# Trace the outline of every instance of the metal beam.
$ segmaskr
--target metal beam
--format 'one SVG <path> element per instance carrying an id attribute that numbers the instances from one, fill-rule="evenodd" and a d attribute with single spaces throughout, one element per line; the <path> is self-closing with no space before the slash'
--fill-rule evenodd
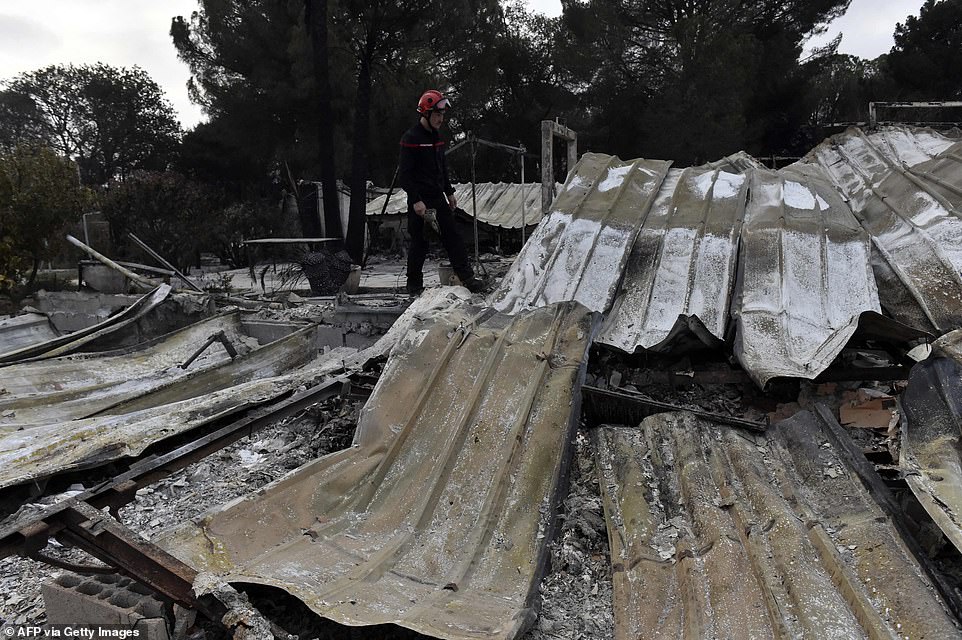
<path id="1" fill-rule="evenodd" d="M 758 432 L 765 432 L 768 425 L 763 422 L 759 422 L 655 400 L 640 394 L 623 390 L 616 391 L 583 385 L 582 390 L 585 400 L 585 408 L 595 414 L 594 418 L 597 423 L 614 422 L 635 426 L 645 417 L 657 413 L 665 412 L 686 411 L 706 420 Z"/>
<path id="2" fill-rule="evenodd" d="M 876 102 L 869 102 L 868 108 L 869 118 L 869 124 L 872 128 L 878 124 L 877 113 L 877 107 L 908 108 L 923 108 L 962 107 L 962 101 L 929 101 L 907 102 L 889 102 L 880 101 Z"/>
<path id="3" fill-rule="evenodd" d="M 43 562 L 45 557 L 39 552 L 46 547 L 51 537 L 75 546 L 180 605 L 199 611 L 213 621 L 220 622 L 228 608 L 213 596 L 196 597 L 192 589 L 197 572 L 159 547 L 149 542 L 100 509 L 107 507 L 115 517 L 120 507 L 133 500 L 138 489 L 153 483 L 272 423 L 301 411 L 314 404 L 349 391 L 350 383 L 347 377 L 338 378 L 293 396 L 266 414 L 238 421 L 165 455 L 143 461 L 115 479 L 18 521 L 0 531 L 0 557 L 18 554 Z"/>
<path id="4" fill-rule="evenodd" d="M 348 377 L 338 377 L 284 400 L 264 414 L 239 420 L 166 454 L 141 461 L 133 465 L 126 473 L 76 496 L 73 500 L 59 503 L 15 521 L 0 531 L 0 558 L 16 554 L 29 555 L 45 547 L 48 538 L 64 528 L 67 518 L 64 514 L 72 503 L 82 502 L 96 509 L 107 507 L 116 515 L 120 508 L 133 500 L 137 490 L 169 476 L 175 472 L 275 422 L 335 396 L 349 393 L 350 383 Z"/>

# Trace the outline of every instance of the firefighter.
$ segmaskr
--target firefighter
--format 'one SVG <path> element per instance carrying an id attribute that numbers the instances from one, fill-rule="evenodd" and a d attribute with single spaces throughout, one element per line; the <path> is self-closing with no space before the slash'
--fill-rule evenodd
<path id="1" fill-rule="evenodd" d="M 444 151 L 445 143 L 439 132 L 451 103 L 438 90 L 427 90 L 421 97 L 417 104 L 418 122 L 405 133 L 400 142 L 398 182 L 407 195 L 410 244 L 407 266 L 407 292 L 414 297 L 423 291 L 423 267 L 428 247 L 424 232 L 426 218 L 433 210 L 442 242 L 453 270 L 464 286 L 475 294 L 483 290 L 483 283 L 475 277 L 464 243 L 455 225 L 453 211 L 458 203 L 448 175 Z"/>

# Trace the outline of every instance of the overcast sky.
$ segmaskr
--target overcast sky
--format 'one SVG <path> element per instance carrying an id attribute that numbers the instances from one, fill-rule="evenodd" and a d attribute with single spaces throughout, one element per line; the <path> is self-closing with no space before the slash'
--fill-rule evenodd
<path id="1" fill-rule="evenodd" d="M 8 79 L 22 72 L 34 70 L 53 64 L 72 63 L 76 64 L 102 62 L 115 66 L 140 66 L 163 88 L 185 127 L 191 127 L 203 117 L 200 109 L 190 103 L 186 92 L 187 68 L 177 58 L 168 33 L 172 16 L 187 15 L 197 7 L 197 0 L 34 0 L 30 2 L 3 0 L 0 4 L 0 79 Z M 827 34 L 809 44 L 822 44 L 840 32 L 844 33 L 840 51 L 866 58 L 874 58 L 890 49 L 896 22 L 904 22 L 907 15 L 917 14 L 923 0 L 853 0 L 847 14 L 831 25 Z M 529 6 L 550 16 L 560 15 L 560 0 L 528 0 Z"/>

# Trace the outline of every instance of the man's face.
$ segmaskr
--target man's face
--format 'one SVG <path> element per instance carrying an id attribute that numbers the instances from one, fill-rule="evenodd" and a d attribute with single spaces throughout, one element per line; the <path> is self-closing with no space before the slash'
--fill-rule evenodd
<path id="1" fill-rule="evenodd" d="M 436 130 L 440 129 L 444 121 L 445 116 L 443 111 L 435 110 L 429 113 L 429 123 L 432 129 Z"/>

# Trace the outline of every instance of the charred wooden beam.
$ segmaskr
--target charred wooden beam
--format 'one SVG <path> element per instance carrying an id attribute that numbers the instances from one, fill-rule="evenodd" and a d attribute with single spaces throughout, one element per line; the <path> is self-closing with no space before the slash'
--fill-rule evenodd
<path id="1" fill-rule="evenodd" d="M 582 388 L 586 410 L 591 413 L 597 422 L 614 422 L 634 425 L 640 422 L 643 418 L 656 413 L 680 411 L 686 411 L 707 420 L 757 432 L 764 432 L 767 428 L 767 423 L 748 420 L 731 416 L 655 400 L 640 394 L 623 390 L 613 391 L 585 385 Z"/>

